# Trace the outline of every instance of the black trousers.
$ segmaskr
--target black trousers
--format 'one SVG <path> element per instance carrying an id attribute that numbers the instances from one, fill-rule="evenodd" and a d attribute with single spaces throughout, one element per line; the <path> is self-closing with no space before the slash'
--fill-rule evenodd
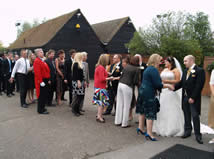
<path id="1" fill-rule="evenodd" d="M 84 98 L 84 96 L 82 95 L 73 95 L 72 107 L 72 111 L 76 113 L 79 113 L 80 111 L 80 106 Z"/>
<path id="2" fill-rule="evenodd" d="M 69 82 L 69 104 L 72 104 L 72 100 L 73 96 L 72 91 L 73 91 L 72 82 Z"/>
<path id="3" fill-rule="evenodd" d="M 188 97 L 184 97 L 183 104 L 183 108 L 182 108 L 184 113 L 185 125 L 184 124 L 185 129 L 185 133 L 191 134 L 192 130 L 191 117 L 193 121 L 194 130 L 195 134 L 195 136 L 201 136 L 200 129 L 200 122 L 199 113 L 198 113 L 194 104 L 193 102 L 193 104 L 189 104 L 188 99 Z"/>
<path id="4" fill-rule="evenodd" d="M 12 83 L 9 82 L 10 76 L 11 78 L 11 73 L 8 73 L 8 74 L 4 76 L 5 87 L 7 95 L 10 95 L 12 92 Z"/>
<path id="5" fill-rule="evenodd" d="M 3 85 L 4 81 L 3 76 L 4 75 L 0 74 L 0 93 L 3 92 Z"/>
<path id="6" fill-rule="evenodd" d="M 47 103 L 49 105 L 51 105 L 53 100 L 54 93 L 56 88 L 56 84 L 53 80 L 50 85 L 47 86 L 48 88 Z"/>
<path id="7" fill-rule="evenodd" d="M 18 93 L 19 91 L 20 87 L 19 89 L 19 84 L 17 75 L 16 73 L 15 78 L 16 90 Z"/>
<path id="8" fill-rule="evenodd" d="M 38 100 L 37 112 L 40 113 L 42 113 L 46 111 L 45 106 L 46 102 L 47 104 L 48 90 L 48 86 L 49 88 L 48 84 L 49 86 L 48 81 L 47 79 L 43 79 L 43 81 L 45 84 L 45 86 L 43 87 L 40 86 L 40 94 Z"/>
<path id="9" fill-rule="evenodd" d="M 106 112 L 109 113 L 111 113 L 114 106 L 116 112 L 116 103 L 115 99 L 117 94 L 117 89 L 110 88 L 106 91 L 108 91 L 109 97 L 109 104 L 110 104 L 107 108 Z"/>
<path id="10" fill-rule="evenodd" d="M 26 100 L 27 90 L 27 84 L 28 80 L 27 75 L 19 73 L 17 73 L 17 78 L 19 83 L 20 89 L 20 99 L 21 105 L 26 104 Z"/>

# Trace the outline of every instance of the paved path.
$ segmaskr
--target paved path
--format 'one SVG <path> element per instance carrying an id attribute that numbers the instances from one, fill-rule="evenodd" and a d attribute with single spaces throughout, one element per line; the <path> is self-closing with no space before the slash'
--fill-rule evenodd
<path id="1" fill-rule="evenodd" d="M 114 117 L 112 116 L 106 116 L 107 123 L 103 124 L 98 123 L 95 121 L 96 111 L 96 107 L 91 104 L 91 101 L 93 93 L 93 89 L 91 86 L 87 91 L 85 102 L 85 109 L 86 111 L 84 116 L 78 117 L 73 116 L 67 103 L 61 106 L 54 107 L 52 108 L 48 108 L 50 115 L 38 115 L 36 112 L 36 104 L 32 104 L 29 108 L 25 109 L 20 107 L 19 100 L 19 95 L 17 92 L 15 97 L 9 98 L 4 95 L 0 97 L 0 159 L 79 159 L 95 158 L 98 159 L 106 158 L 113 159 L 148 158 L 156 154 L 177 143 L 188 145 L 197 148 L 209 151 L 214 151 L 214 145 L 209 145 L 207 142 L 214 136 L 210 135 L 205 135 L 203 136 L 205 144 L 201 145 L 197 144 L 193 137 L 184 140 L 180 138 L 166 138 L 158 137 L 159 141 L 154 143 L 154 142 L 147 141 L 141 136 L 136 135 L 136 129 L 137 125 L 133 122 L 131 128 L 124 129 L 113 125 Z M 209 99 L 208 97 L 203 97 L 202 122 L 207 124 L 207 115 Z M 136 115 L 134 121 L 138 120 Z M 68 93 L 66 93 L 66 98 L 68 98 Z"/>

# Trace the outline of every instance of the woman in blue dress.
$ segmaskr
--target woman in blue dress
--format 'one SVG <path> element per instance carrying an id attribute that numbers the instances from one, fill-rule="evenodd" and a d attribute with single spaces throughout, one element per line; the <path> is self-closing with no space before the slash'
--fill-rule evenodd
<path id="1" fill-rule="evenodd" d="M 164 84 L 162 83 L 158 69 L 162 58 L 160 55 L 156 54 L 152 54 L 149 59 L 148 62 L 148 66 L 143 75 L 142 83 L 139 89 L 139 96 L 136 107 L 136 113 L 139 114 L 139 126 L 137 129 L 137 134 L 142 133 L 140 134 L 145 135 L 146 139 L 149 139 L 153 141 L 157 141 L 157 140 L 153 135 L 152 130 L 153 124 L 153 120 L 156 120 L 157 116 L 156 115 L 158 111 L 158 107 L 157 100 L 155 100 L 158 91 L 160 92 L 162 88 L 167 88 L 172 89 L 172 86 L 168 84 Z M 145 119 L 146 119 L 147 132 L 146 133 L 144 129 Z"/>

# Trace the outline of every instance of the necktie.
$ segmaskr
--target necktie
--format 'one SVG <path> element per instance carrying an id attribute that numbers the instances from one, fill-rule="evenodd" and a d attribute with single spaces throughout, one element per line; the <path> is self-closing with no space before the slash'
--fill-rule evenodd
<path id="1" fill-rule="evenodd" d="M 187 72 L 186 80 L 187 79 L 188 79 L 189 76 L 191 72 L 191 68 L 189 68 Z"/>
<path id="2" fill-rule="evenodd" d="M 11 60 L 8 59 L 9 65 L 9 72 L 13 71 L 11 69 Z"/>
<path id="3" fill-rule="evenodd" d="M 25 63 L 25 74 L 27 74 L 27 66 L 26 59 L 24 57 Z"/>

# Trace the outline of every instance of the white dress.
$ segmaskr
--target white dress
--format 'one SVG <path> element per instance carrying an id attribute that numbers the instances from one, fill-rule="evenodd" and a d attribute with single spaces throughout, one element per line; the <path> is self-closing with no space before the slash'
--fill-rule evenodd
<path id="1" fill-rule="evenodd" d="M 184 132 L 184 117 L 183 112 L 181 106 L 181 90 L 180 90 L 177 92 L 172 91 L 167 88 L 163 88 L 161 93 L 160 96 L 160 110 L 157 114 L 157 119 L 158 120 L 154 121 L 153 128 L 153 133 L 154 131 L 157 135 L 164 136 L 182 136 Z M 161 74 L 161 78 L 167 80 L 174 80 L 175 78 L 175 76 L 173 72 L 169 71 L 163 71 Z"/>

